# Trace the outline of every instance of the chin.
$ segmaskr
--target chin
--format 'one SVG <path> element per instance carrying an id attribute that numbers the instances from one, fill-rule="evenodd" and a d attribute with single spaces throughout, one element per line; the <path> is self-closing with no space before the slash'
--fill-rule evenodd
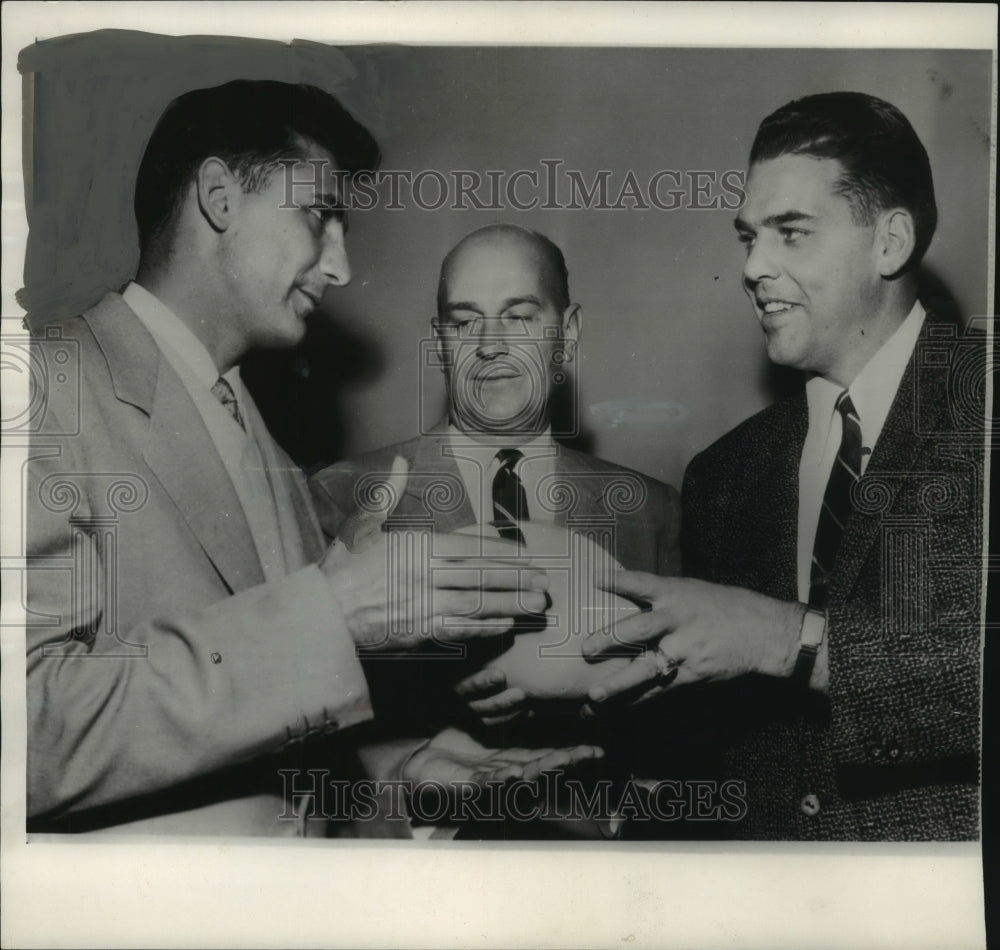
<path id="1" fill-rule="evenodd" d="M 766 339 L 766 350 L 769 360 L 776 365 L 795 368 L 799 367 L 804 356 L 801 346 L 797 346 L 795 341 L 779 333 L 772 335 L 768 335 Z"/>
<path id="2" fill-rule="evenodd" d="M 288 347 L 296 345 L 302 341 L 306 334 L 306 316 L 292 315 L 278 330 L 275 338 L 279 341 L 275 344 L 280 347 Z"/>
<path id="3" fill-rule="evenodd" d="M 458 414 L 463 430 L 468 431 L 499 435 L 533 430 L 537 423 L 538 412 L 525 412 L 523 403 L 515 406 L 491 404 L 470 412 L 466 411 Z"/>

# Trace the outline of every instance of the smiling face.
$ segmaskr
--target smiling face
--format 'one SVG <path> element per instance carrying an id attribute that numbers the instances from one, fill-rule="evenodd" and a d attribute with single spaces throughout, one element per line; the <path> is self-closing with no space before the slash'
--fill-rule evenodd
<path id="1" fill-rule="evenodd" d="M 846 387 L 870 355 L 874 335 L 865 333 L 882 307 L 886 289 L 878 267 L 874 224 L 856 224 L 849 200 L 836 190 L 843 168 L 838 160 L 788 154 L 754 164 L 748 174 L 745 204 L 735 222 L 740 239 L 748 251 L 743 273 L 744 284 L 765 333 L 768 357 L 775 363 L 814 372 Z"/>
<path id="2" fill-rule="evenodd" d="M 331 154 L 314 143 L 303 143 L 303 155 L 297 162 L 279 167 L 259 192 L 242 192 L 237 196 L 232 225 L 227 233 L 222 261 L 231 314 L 246 349 L 293 346 L 305 335 L 305 319 L 318 307 L 329 284 L 345 286 L 351 278 L 344 238 L 346 228 L 336 165 Z"/>
<path id="3" fill-rule="evenodd" d="M 501 229 L 474 234 L 465 240 L 449 258 L 442 276 L 443 285 L 436 328 L 444 367 L 452 423 L 466 433 L 500 436 L 530 435 L 543 430 L 548 423 L 548 400 L 563 361 L 565 339 L 577 339 L 577 308 L 573 305 L 563 310 L 556 304 L 550 264 L 534 239 L 527 233 Z"/>

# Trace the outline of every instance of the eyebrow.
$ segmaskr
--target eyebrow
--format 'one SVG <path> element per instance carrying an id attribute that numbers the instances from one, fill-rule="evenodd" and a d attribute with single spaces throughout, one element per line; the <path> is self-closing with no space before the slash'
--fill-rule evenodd
<path id="1" fill-rule="evenodd" d="M 815 216 L 798 210 L 794 209 L 780 213 L 768 216 L 761 223 L 761 227 L 772 227 L 784 225 L 789 223 L 816 220 Z M 755 230 L 742 217 L 737 216 L 733 223 L 736 230 Z"/>
<path id="2" fill-rule="evenodd" d="M 348 206 L 341 197 L 337 194 L 326 192 L 316 192 L 314 205 L 324 208 L 333 212 L 335 219 L 341 223 L 343 228 L 343 232 L 346 236 L 350 228 L 348 213 Z"/>
<path id="3" fill-rule="evenodd" d="M 346 205 L 338 193 L 322 192 L 317 192 L 315 196 L 315 203 L 323 206 L 332 210 L 346 210 Z"/>
<path id="4" fill-rule="evenodd" d="M 500 310 L 502 312 L 521 304 L 531 304 L 541 308 L 541 301 L 535 295 L 527 295 L 509 298 L 503 301 Z M 461 301 L 446 304 L 444 308 L 446 312 L 460 311 L 469 311 L 480 315 L 484 315 L 478 303 Z"/>

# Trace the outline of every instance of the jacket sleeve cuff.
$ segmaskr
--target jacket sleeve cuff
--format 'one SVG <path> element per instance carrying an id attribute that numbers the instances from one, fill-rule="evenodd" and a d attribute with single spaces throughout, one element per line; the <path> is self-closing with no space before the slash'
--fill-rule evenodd
<path id="1" fill-rule="evenodd" d="M 936 651 L 913 649 L 913 644 L 886 642 L 877 649 L 871 633 L 881 628 L 877 618 L 863 618 L 849 608 L 831 609 L 828 631 L 831 716 L 831 732 L 835 756 L 839 764 L 900 766 L 922 761 L 979 755 L 979 638 L 975 630 L 957 632 L 949 648 Z"/>
<path id="2" fill-rule="evenodd" d="M 366 680 L 342 610 L 330 592 L 328 584 L 317 565 L 311 565 L 275 582 L 265 584 L 237 596 L 255 598 L 252 605 L 243 604 L 262 634 L 243 638 L 239 649 L 241 654 L 228 663 L 223 655 L 219 662 L 227 665 L 232 694 L 268 708 L 270 721 L 280 726 L 285 745 L 315 734 L 330 734 L 373 718 L 373 713 Z"/>

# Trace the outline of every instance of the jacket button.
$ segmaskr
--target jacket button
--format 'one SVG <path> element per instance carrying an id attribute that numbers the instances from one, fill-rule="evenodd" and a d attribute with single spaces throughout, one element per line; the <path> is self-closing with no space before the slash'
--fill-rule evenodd
<path id="1" fill-rule="evenodd" d="M 892 746 L 888 751 L 888 756 L 892 759 L 897 759 L 900 754 L 900 750 L 898 746 Z"/>
<path id="2" fill-rule="evenodd" d="M 818 797 L 814 794 L 808 794 L 802 798 L 800 805 L 800 809 L 802 813 L 810 817 L 816 815 L 820 810 L 820 802 Z"/>
<path id="3" fill-rule="evenodd" d="M 217 652 L 213 652 L 210 656 L 210 659 L 213 664 L 220 664 L 222 659 L 221 654 Z"/>

